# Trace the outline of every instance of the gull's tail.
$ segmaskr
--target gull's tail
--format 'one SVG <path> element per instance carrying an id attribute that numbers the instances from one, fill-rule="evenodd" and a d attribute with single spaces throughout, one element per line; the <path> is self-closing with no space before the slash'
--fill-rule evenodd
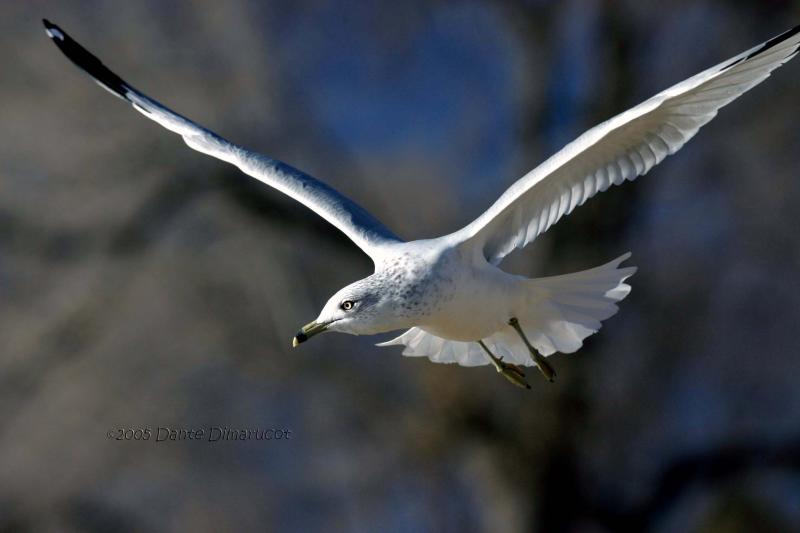
<path id="1" fill-rule="evenodd" d="M 608 263 L 592 269 L 564 275 L 526 280 L 524 284 L 528 294 L 527 312 L 517 317 L 528 339 L 541 355 L 547 356 L 556 352 L 569 353 L 577 351 L 582 345 L 585 338 L 599 330 L 602 321 L 614 315 L 618 309 L 616 304 L 627 296 L 632 288 L 624 281 L 636 272 L 636 267 L 620 267 L 621 263 L 631 256 L 627 253 Z M 378 346 L 405 345 L 404 356 L 427 356 L 431 361 L 441 363 L 456 363 L 466 366 L 488 365 L 489 361 L 477 342 L 462 342 L 446 340 L 415 327 L 396 338 Z M 529 366 L 535 364 L 517 333 L 509 325 L 483 341 L 496 355 L 504 357 L 504 361 Z"/>
<path id="2" fill-rule="evenodd" d="M 530 309 L 527 317 L 519 317 L 519 321 L 531 342 L 540 354 L 547 356 L 555 352 L 573 353 L 581 347 L 584 339 L 600 329 L 602 321 L 614 315 L 618 309 L 616 304 L 630 293 L 632 287 L 624 282 L 637 271 L 636 267 L 618 267 L 631 256 L 629 252 L 606 264 L 587 270 L 564 275 L 528 280 L 533 299 L 536 303 Z M 509 334 L 504 334 L 503 338 L 510 338 Z"/>

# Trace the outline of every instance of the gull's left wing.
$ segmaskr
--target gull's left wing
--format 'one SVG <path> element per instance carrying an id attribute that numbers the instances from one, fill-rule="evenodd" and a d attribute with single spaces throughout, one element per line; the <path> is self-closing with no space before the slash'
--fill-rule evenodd
<path id="1" fill-rule="evenodd" d="M 587 199 L 608 188 L 644 174 L 666 157 L 674 153 L 696 134 L 699 128 L 714 118 L 719 109 L 768 77 L 772 71 L 796 55 L 800 44 L 800 25 L 733 58 L 692 77 L 662 92 L 631 109 L 589 130 L 516 182 L 485 212 L 471 223 L 451 236 L 456 240 L 479 248 L 488 261 L 495 264 L 514 249 L 523 247 Z"/>
<path id="2" fill-rule="evenodd" d="M 56 25 L 44 20 L 47 34 L 56 45 L 70 60 L 87 73 L 103 88 L 132 104 L 135 109 L 167 129 L 181 135 L 189 147 L 237 166 L 245 173 L 279 190 L 310 208 L 344 233 L 375 261 L 384 246 L 402 241 L 364 209 L 329 186 L 302 172 L 284 163 L 251 151 L 232 143 L 171 110 L 135 89 L 110 70 L 96 57 L 89 52 Z"/>

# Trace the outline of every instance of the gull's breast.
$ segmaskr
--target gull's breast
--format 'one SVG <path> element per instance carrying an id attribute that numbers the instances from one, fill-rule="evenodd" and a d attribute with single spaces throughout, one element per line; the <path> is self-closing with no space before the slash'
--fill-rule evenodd
<path id="1" fill-rule="evenodd" d="M 475 341 L 488 337 L 506 326 L 517 301 L 522 293 L 519 289 L 520 279 L 489 265 L 482 268 L 460 262 L 447 268 L 446 275 L 440 275 L 438 282 L 432 281 L 430 313 L 421 319 L 420 327 L 427 332 L 446 339 L 460 341 Z"/>

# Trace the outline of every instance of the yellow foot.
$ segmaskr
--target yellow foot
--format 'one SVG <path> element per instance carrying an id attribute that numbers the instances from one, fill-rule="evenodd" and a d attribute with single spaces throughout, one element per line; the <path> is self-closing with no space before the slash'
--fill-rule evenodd
<path id="1" fill-rule="evenodd" d="M 548 363 L 544 357 L 537 353 L 536 352 L 534 359 L 536 363 L 537 367 L 548 381 L 552 383 L 555 381 L 556 373 L 552 366 Z"/>
<path id="2" fill-rule="evenodd" d="M 522 388 L 531 389 L 531 387 L 526 380 L 524 371 L 522 367 L 518 365 L 510 363 L 506 363 L 502 361 L 502 356 L 495 361 L 493 363 L 498 373 L 499 373 L 510 382 L 515 385 Z"/>
<path id="3" fill-rule="evenodd" d="M 529 389 L 531 388 L 525 379 L 525 374 L 523 368 L 519 365 L 503 362 L 501 357 L 494 356 L 488 348 L 482 341 L 477 341 L 486 353 L 496 370 L 506 379 L 513 384 L 519 387 Z"/>
<path id="4" fill-rule="evenodd" d="M 517 331 L 530 353 L 537 366 L 547 380 L 553 383 L 557 374 L 554 369 L 542 355 L 537 352 L 535 348 L 531 345 L 519 324 L 517 318 L 511 318 L 509 321 L 509 325 Z"/>

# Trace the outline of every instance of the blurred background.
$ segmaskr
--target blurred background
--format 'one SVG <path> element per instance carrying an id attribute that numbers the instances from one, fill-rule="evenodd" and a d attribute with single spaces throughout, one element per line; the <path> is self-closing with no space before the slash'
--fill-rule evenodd
<path id="1" fill-rule="evenodd" d="M 391 337 L 325 336 L 292 351 L 290 339 L 339 287 L 370 273 L 371 263 L 352 243 L 308 210 L 227 165 L 200 154 L 96 87 L 52 46 L 39 19 L 54 20 L 134 85 L 222 135 L 315 174 L 368 208 L 406 240 L 453 232 L 483 211 L 506 187 L 585 129 L 800 22 L 800 6 L 791 1 L 567 1 L 423 2 L 150 0 L 137 2 L 3 2 L 0 6 L 0 110 L 0 531 L 401 531 L 433 532 L 616 531 L 779 532 L 800 530 L 800 277 L 800 134 L 800 59 L 723 110 L 688 146 L 637 182 L 613 189 L 593 199 L 503 266 L 531 277 L 593 268 L 630 250 L 639 269 L 618 314 L 576 354 L 553 356 L 559 379 L 551 385 L 534 373 L 531 392 L 513 388 L 489 367 L 467 369 L 401 357 L 399 349 L 372 346 Z M 290 439 L 241 442 L 148 442 L 107 439 L 114 428 L 289 428 Z"/>

